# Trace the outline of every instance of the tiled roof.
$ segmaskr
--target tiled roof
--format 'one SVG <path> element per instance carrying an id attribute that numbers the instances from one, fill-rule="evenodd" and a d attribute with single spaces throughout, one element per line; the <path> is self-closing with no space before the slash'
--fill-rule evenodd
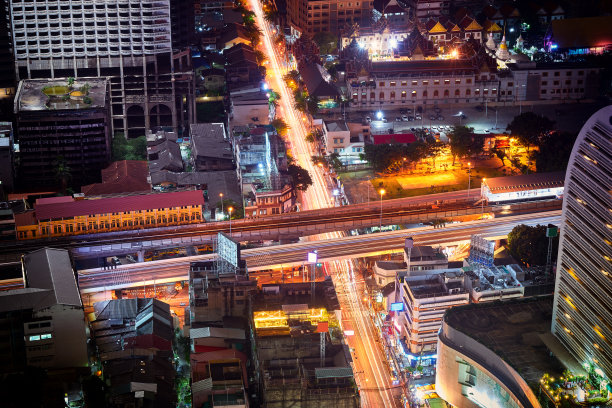
<path id="1" fill-rule="evenodd" d="M 375 145 L 396 143 L 397 144 L 405 144 L 412 143 L 416 141 L 416 136 L 411 133 L 406 133 L 404 134 L 383 134 L 373 135 Z"/>
<path id="2" fill-rule="evenodd" d="M 147 181 L 148 171 L 147 162 L 138 160 L 121 160 L 113 163 L 101 171 L 102 183 L 98 183 L 87 185 L 81 187 L 81 192 L 86 195 L 90 196 L 134 192 L 151 192 L 151 186 Z"/>
<path id="3" fill-rule="evenodd" d="M 80 200 L 76 201 L 60 203 L 40 203 L 35 206 L 36 216 L 37 220 L 43 220 L 63 218 L 68 218 L 80 216 L 113 213 L 176 207 L 204 205 L 203 193 L 198 190 L 192 190 L 190 191 L 185 191 L 166 193 L 157 193 L 109 198 Z"/>

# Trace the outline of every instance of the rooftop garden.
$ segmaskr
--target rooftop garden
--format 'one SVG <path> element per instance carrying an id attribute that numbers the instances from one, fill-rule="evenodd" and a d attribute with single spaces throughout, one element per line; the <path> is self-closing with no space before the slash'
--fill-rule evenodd
<path id="1" fill-rule="evenodd" d="M 559 377 L 554 377 L 548 374 L 544 374 L 540 381 L 540 399 L 543 407 L 551 406 L 568 408 L 575 407 L 605 406 L 611 402 L 612 387 L 601 369 L 597 368 L 592 364 L 585 363 L 584 366 L 587 375 L 576 375 L 572 372 L 568 370 L 564 371 L 563 375 Z"/>
<path id="2" fill-rule="evenodd" d="M 46 107 L 49 109 L 55 109 L 59 108 L 68 109 L 76 109 L 82 107 L 89 107 L 93 102 L 89 94 L 91 86 L 88 82 L 80 86 L 76 87 L 74 78 L 69 77 L 65 85 L 60 85 L 44 86 L 41 90 L 47 97 Z"/>

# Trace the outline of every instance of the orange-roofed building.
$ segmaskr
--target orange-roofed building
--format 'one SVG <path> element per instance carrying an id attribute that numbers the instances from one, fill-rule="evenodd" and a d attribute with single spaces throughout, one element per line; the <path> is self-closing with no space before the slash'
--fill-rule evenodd
<path id="1" fill-rule="evenodd" d="M 81 192 L 87 196 L 102 195 L 125 193 L 139 193 L 151 191 L 151 186 L 148 180 L 148 166 L 147 161 L 133 160 L 123 160 L 111 163 L 109 166 L 101 170 L 101 183 L 90 184 L 81 187 Z"/>
<path id="2" fill-rule="evenodd" d="M 87 234 L 190 224 L 203 222 L 202 210 L 204 205 L 203 193 L 199 190 L 165 193 L 155 193 L 80 200 L 76 200 L 72 197 L 54 197 L 37 199 L 34 210 L 15 216 L 17 239 L 22 240 Z"/>

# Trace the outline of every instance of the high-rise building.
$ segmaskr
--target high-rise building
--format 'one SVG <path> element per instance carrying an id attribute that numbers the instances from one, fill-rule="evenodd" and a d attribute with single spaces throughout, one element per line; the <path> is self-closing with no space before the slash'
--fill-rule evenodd
<path id="1" fill-rule="evenodd" d="M 596 112 L 584 125 L 575 143 L 570 159 L 566 176 L 560 240 L 557 268 L 554 306 L 552 324 L 552 331 L 574 357 L 583 364 L 589 364 L 602 370 L 608 378 L 612 378 L 612 200 L 610 193 L 612 186 L 612 105 Z"/>
<path id="2" fill-rule="evenodd" d="M 175 0 L 102 0 L 94 2 L 87 0 L 36 1 L 16 0 L 10 2 L 11 27 L 17 79 L 82 77 L 111 77 L 112 130 L 127 133 L 129 137 L 144 135 L 146 130 L 157 127 L 170 128 L 179 133 L 186 128 L 194 112 L 193 91 L 193 74 L 189 52 L 173 51 L 171 5 Z"/>

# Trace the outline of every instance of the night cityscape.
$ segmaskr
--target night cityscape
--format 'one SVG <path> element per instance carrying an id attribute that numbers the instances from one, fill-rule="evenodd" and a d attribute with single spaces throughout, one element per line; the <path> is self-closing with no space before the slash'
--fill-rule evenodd
<path id="1" fill-rule="evenodd" d="M 612 408 L 612 1 L 599 0 L 0 0 L 0 408 Z"/>

